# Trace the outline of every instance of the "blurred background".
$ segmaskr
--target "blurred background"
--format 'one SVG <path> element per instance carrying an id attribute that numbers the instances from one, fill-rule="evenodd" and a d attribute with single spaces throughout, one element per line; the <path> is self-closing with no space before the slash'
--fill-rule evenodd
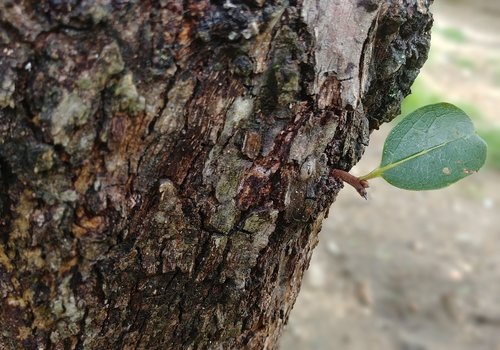
<path id="1" fill-rule="evenodd" d="M 336 349 L 352 350 L 500 350 L 500 84 L 500 0 L 437 0 L 433 6 L 435 21 L 429 58 L 403 107 L 403 115 L 427 104 L 443 101 L 454 103 L 463 109 L 473 118 L 479 133 L 489 143 L 487 165 L 478 173 L 446 189 L 426 192 L 412 192 L 395 189 L 380 179 L 372 180 L 367 202 L 348 186 L 342 191 L 324 223 L 320 239 L 281 343 L 282 350 Z M 362 160 L 351 173 L 362 175 L 379 165 L 384 139 L 393 125 L 386 125 L 374 134 Z"/>

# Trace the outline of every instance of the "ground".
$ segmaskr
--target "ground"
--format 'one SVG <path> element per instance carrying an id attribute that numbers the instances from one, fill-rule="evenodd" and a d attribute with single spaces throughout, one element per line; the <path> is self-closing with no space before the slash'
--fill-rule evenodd
<path id="1" fill-rule="evenodd" d="M 497 104 L 500 99 L 500 4 L 497 0 L 459 1 L 441 1 L 433 6 L 436 15 L 431 56 L 414 88 L 414 95 L 405 103 L 405 110 L 412 110 L 420 105 L 440 100 L 456 103 L 472 114 L 481 134 L 487 139 L 491 156 L 482 171 L 442 191 L 412 192 L 395 189 L 380 179 L 372 180 L 368 201 L 362 200 L 352 188 L 345 188 L 332 208 L 330 216 L 324 223 L 320 239 L 282 341 L 281 349 L 400 350 L 500 350 L 500 221 L 499 160 L 500 120 Z M 357 175 L 366 173 L 378 165 L 385 137 L 392 126 L 388 125 L 375 132 L 364 158 L 352 172 Z"/>

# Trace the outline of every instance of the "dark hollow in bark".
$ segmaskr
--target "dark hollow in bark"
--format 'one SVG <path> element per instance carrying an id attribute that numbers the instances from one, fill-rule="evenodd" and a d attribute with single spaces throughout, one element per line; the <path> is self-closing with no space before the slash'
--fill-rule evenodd
<path id="1" fill-rule="evenodd" d="M 368 144 L 370 130 L 394 117 L 427 55 L 432 20 L 427 0 L 194 1 L 1 0 L 0 6 L 0 349 L 274 349 L 292 308 L 324 218 L 342 184 L 329 174 L 333 168 L 349 170 Z"/>

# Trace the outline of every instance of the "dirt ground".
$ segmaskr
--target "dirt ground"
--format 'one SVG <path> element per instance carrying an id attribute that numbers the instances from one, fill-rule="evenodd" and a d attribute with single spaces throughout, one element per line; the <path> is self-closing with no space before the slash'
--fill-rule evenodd
<path id="1" fill-rule="evenodd" d="M 394 189 L 382 180 L 372 180 L 368 201 L 362 200 L 352 188 L 345 187 L 330 212 L 330 217 L 324 223 L 320 239 L 281 344 L 283 350 L 305 349 L 382 350 L 500 350 L 500 214 L 499 171 L 487 166 L 480 172 L 451 187 L 439 191 L 413 192 Z M 500 122 L 497 105 L 500 101 L 500 1 L 439 1 L 434 6 L 436 28 L 433 34 L 433 50 L 429 61 L 422 72 L 420 79 L 451 101 L 458 100 L 473 104 L 492 127 Z M 364 174 L 378 165 L 385 137 L 391 125 L 373 134 L 370 145 L 363 159 L 352 172 L 358 175 Z M 452 32 L 448 28 L 459 28 L 460 32 Z"/>

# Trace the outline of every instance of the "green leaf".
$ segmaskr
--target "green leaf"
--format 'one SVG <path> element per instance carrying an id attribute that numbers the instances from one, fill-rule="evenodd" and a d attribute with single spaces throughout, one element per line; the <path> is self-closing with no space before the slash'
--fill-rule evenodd
<path id="1" fill-rule="evenodd" d="M 427 190 L 445 187 L 479 170 L 486 160 L 486 143 L 476 134 L 472 121 L 462 110 L 455 106 L 447 103 L 439 103 L 420 108 L 408 115 L 398 124 L 391 131 L 385 142 L 382 159 L 380 167 L 359 179 L 366 180 L 380 176 L 393 185 L 400 188 L 412 190 Z"/>

